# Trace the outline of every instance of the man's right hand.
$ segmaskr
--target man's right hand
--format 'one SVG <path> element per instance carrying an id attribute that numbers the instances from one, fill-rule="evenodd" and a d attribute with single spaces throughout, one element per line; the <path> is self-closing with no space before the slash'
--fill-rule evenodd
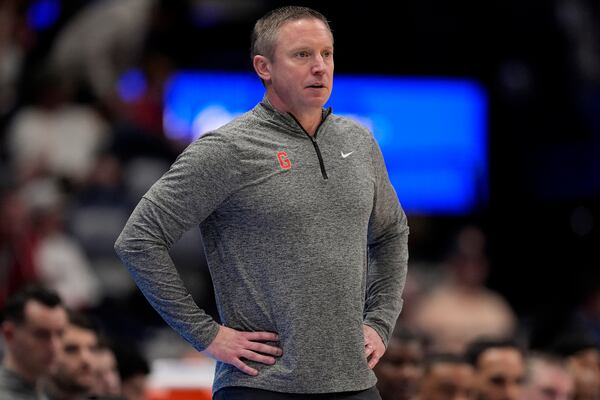
<path id="1" fill-rule="evenodd" d="M 234 366 L 246 374 L 253 376 L 257 375 L 258 371 L 244 363 L 243 359 L 254 361 L 265 364 L 271 365 L 275 363 L 275 358 L 272 356 L 282 356 L 282 349 L 259 342 L 268 341 L 278 341 L 279 338 L 277 334 L 270 332 L 244 332 L 235 330 L 224 326 L 220 326 L 217 336 L 203 352 L 213 358 L 220 361 Z"/>

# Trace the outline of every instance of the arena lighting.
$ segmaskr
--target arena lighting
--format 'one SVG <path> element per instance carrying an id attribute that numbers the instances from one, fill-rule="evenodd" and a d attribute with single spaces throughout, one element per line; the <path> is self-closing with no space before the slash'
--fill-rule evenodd
<path id="1" fill-rule="evenodd" d="M 488 189 L 487 144 L 487 98 L 483 89 L 475 82 L 461 79 L 415 78 L 385 76 L 339 75 L 335 77 L 333 93 L 328 103 L 336 114 L 353 118 L 369 128 L 378 140 L 385 158 L 391 180 L 403 206 L 408 213 L 432 215 L 465 215 L 485 207 Z M 190 141 L 208 131 L 220 126 L 253 107 L 263 96 L 264 88 L 255 74 L 208 71 L 182 71 L 172 76 L 167 86 L 165 96 L 164 124 L 167 135 L 178 140 Z"/>
<path id="2" fill-rule="evenodd" d="M 31 2 L 27 10 L 27 22 L 35 31 L 43 31 L 53 26 L 59 18 L 61 11 L 61 2 L 58 0 L 38 0 Z"/>
<path id="3" fill-rule="evenodd" d="M 138 100 L 146 91 L 147 87 L 146 78 L 142 71 L 138 69 L 131 69 L 121 75 L 117 83 L 117 91 L 121 99 L 125 102 L 129 103 Z"/>

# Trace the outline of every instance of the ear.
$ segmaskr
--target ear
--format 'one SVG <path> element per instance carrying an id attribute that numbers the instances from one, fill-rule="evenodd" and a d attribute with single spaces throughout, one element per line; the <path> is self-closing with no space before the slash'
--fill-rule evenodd
<path id="1" fill-rule="evenodd" d="M 0 331 L 4 337 L 6 341 L 12 341 L 15 335 L 15 329 L 16 327 L 13 321 L 5 321 L 0 324 Z"/>
<path id="2" fill-rule="evenodd" d="M 256 72 L 261 79 L 265 82 L 270 81 L 271 77 L 271 63 L 269 59 L 261 55 L 256 55 L 253 60 L 253 65 Z"/>

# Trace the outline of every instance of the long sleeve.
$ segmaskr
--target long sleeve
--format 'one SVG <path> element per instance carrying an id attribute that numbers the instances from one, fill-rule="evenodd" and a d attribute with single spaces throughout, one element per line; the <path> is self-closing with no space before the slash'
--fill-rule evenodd
<path id="1" fill-rule="evenodd" d="M 386 347 L 403 304 L 402 295 L 407 272 L 408 252 L 408 238 L 409 230 L 405 213 L 401 207 L 394 189 L 389 180 L 382 153 L 377 143 L 373 140 L 372 154 L 373 166 L 376 178 L 374 202 L 368 229 L 368 260 L 367 287 L 364 322 L 376 330 L 383 340 Z"/>
<path id="2" fill-rule="evenodd" d="M 153 185 L 134 210 L 115 245 L 116 252 L 128 269 L 142 293 L 168 324 L 197 349 L 204 350 L 216 336 L 219 326 L 215 321 L 196 305 L 192 297 L 184 285 L 168 252 L 173 243 L 185 232 L 205 219 L 229 196 L 236 186 L 238 175 L 235 160 L 235 153 L 231 149 L 231 145 L 220 135 L 211 134 L 199 139 L 187 148 L 163 177 Z"/>

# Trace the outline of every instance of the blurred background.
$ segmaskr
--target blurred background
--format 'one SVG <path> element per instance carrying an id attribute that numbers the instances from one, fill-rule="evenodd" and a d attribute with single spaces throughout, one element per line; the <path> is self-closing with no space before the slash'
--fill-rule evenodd
<path id="1" fill-rule="evenodd" d="M 600 252 L 600 2 L 589 0 L 464 1 L 408 0 L 395 3 L 344 1 L 297 1 L 328 16 L 335 36 L 336 74 L 379 76 L 403 78 L 465 80 L 473 83 L 485 93 L 486 193 L 474 206 L 456 213 L 409 211 L 411 258 L 401 323 L 428 329 L 428 301 L 433 289 L 448 279 L 479 287 L 491 296 L 505 326 L 513 327 L 531 346 L 546 346 L 576 323 L 598 334 L 600 323 Z M 280 1 L 202 0 L 1 0 L 0 9 L 0 307 L 7 295 L 27 282 L 40 281 L 57 289 L 69 305 L 96 315 L 111 336 L 140 343 L 150 359 L 180 355 L 191 350 L 177 340 L 143 298 L 112 251 L 113 243 L 140 197 L 189 142 L 164 134 L 165 93 L 171 80 L 180 71 L 252 72 L 249 56 L 250 33 L 255 21 L 269 9 L 288 4 Z M 188 232 L 172 251 L 175 262 L 198 304 L 218 319 L 198 232 Z"/>

